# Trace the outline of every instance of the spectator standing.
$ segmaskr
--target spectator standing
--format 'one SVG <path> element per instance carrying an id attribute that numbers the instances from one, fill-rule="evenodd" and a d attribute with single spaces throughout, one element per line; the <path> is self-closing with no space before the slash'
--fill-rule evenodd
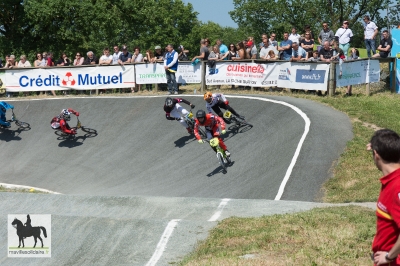
<path id="1" fill-rule="evenodd" d="M 231 59 L 234 60 L 239 60 L 250 59 L 250 58 L 249 54 L 248 54 L 244 44 L 243 42 L 239 42 L 237 45 L 238 52 L 237 53 L 237 57 Z"/>
<path id="2" fill-rule="evenodd" d="M 237 56 L 237 49 L 235 44 L 231 43 L 230 45 L 229 43 L 229 48 L 228 52 L 223 55 L 222 55 L 221 59 L 232 60 L 232 58 L 238 57 Z"/>
<path id="3" fill-rule="evenodd" d="M 18 63 L 18 67 L 24 68 L 25 67 L 31 67 L 31 63 L 27 60 L 26 55 L 21 55 L 20 57 L 20 61 Z"/>
<path id="4" fill-rule="evenodd" d="M 249 37 L 248 41 L 247 42 L 247 52 L 249 55 L 250 59 L 255 59 L 257 58 L 258 50 L 257 52 L 257 47 L 254 42 L 254 38 L 253 37 Z"/>
<path id="5" fill-rule="evenodd" d="M 34 67 L 44 67 L 46 66 L 46 62 L 42 55 L 42 53 L 37 53 L 36 56 L 36 60 L 34 62 Z"/>
<path id="6" fill-rule="evenodd" d="M 293 44 L 295 42 L 299 44 L 300 42 L 300 38 L 302 37 L 298 34 L 297 33 L 296 28 L 294 27 L 292 27 L 291 33 L 288 38 L 288 39 L 292 41 Z"/>
<path id="7" fill-rule="evenodd" d="M 52 59 L 53 54 L 50 52 L 43 52 L 43 58 L 45 61 L 45 65 L 46 67 L 50 67 L 54 66 L 53 57 Z M 56 96 L 56 94 L 54 90 L 51 90 L 52 95 L 55 96 Z M 41 91 L 40 94 L 45 94 L 45 92 L 43 91 Z"/>
<path id="8" fill-rule="evenodd" d="M 63 52 L 57 62 L 57 66 L 69 66 L 71 63 L 70 59 L 67 56 L 65 52 Z"/>
<path id="9" fill-rule="evenodd" d="M 355 60 L 361 58 L 359 57 L 359 53 L 358 49 L 357 49 L 353 47 L 351 50 L 350 60 Z"/>
<path id="10" fill-rule="evenodd" d="M 193 62 L 197 59 L 204 60 L 208 60 L 209 52 L 208 48 L 207 47 L 206 41 L 203 38 L 200 42 L 201 47 L 200 48 L 200 55 L 198 56 L 196 56 L 192 58 L 192 62 Z"/>
<path id="11" fill-rule="evenodd" d="M 305 33 L 309 32 L 310 34 L 310 38 L 313 42 L 314 40 L 314 35 L 311 29 L 310 25 L 305 25 L 304 30 Z"/>
<path id="12" fill-rule="evenodd" d="M 312 51 L 313 52 L 309 51 L 307 54 L 307 61 L 313 62 L 317 62 L 320 61 L 319 54 L 318 56 L 318 51 L 316 50 Z"/>
<path id="13" fill-rule="evenodd" d="M 213 49 L 211 45 L 211 43 L 209 39 L 210 38 L 205 38 L 204 41 L 205 39 L 205 43 L 207 48 L 209 52 L 210 53 Z"/>
<path id="14" fill-rule="evenodd" d="M 113 61 L 113 56 L 111 55 L 110 54 L 109 48 L 107 47 L 103 49 L 103 54 L 100 58 L 99 61 L 99 65 L 111 65 L 111 64 Z"/>
<path id="15" fill-rule="evenodd" d="M 217 44 L 219 48 L 219 52 L 222 56 L 223 55 L 228 51 L 228 47 L 224 44 L 223 45 L 223 40 L 221 39 L 217 39 L 216 44 Z"/>
<path id="16" fill-rule="evenodd" d="M 333 50 L 331 48 L 330 43 L 329 41 L 325 41 L 323 44 L 323 48 L 321 48 L 319 52 L 320 60 L 324 62 L 329 62 L 333 61 L 331 59 L 333 56 Z"/>
<path id="17" fill-rule="evenodd" d="M 294 42 L 292 45 L 292 55 L 290 59 L 290 61 L 298 61 L 305 60 L 307 55 L 305 50 L 302 47 L 301 48 L 297 42 Z"/>
<path id="18" fill-rule="evenodd" d="M 375 265 L 400 265 L 400 237 L 399 239 L 400 231 L 399 227 L 400 221 L 400 136 L 394 131 L 387 129 L 382 129 L 375 132 L 367 146 L 367 150 L 372 151 L 373 160 L 377 169 L 381 171 L 384 176 L 380 178 L 381 188 L 378 198 L 376 210 L 377 221 L 376 224 L 376 233 L 372 243 L 373 259 Z"/>
<path id="19" fill-rule="evenodd" d="M 119 49 L 118 45 L 114 45 L 113 49 L 114 51 L 113 55 L 111 56 L 113 57 L 112 61 L 112 65 L 116 65 L 118 64 L 118 60 L 121 53 L 122 53 Z"/>
<path id="20" fill-rule="evenodd" d="M 134 50 L 134 52 L 132 56 L 132 61 L 130 62 L 135 63 L 139 63 L 143 62 L 143 56 L 140 52 L 140 48 L 139 47 L 135 47 Z M 136 85 L 138 88 L 139 93 L 141 89 L 141 84 L 136 84 Z M 135 92 L 135 88 L 131 88 L 132 93 Z"/>
<path id="21" fill-rule="evenodd" d="M 178 53 L 173 49 L 173 45 L 168 43 L 167 48 L 168 52 L 166 53 L 164 61 L 164 67 L 166 74 L 168 89 L 168 94 L 178 94 L 178 90 L 177 85 L 175 73 L 176 73 L 178 66 Z"/>
<path id="22" fill-rule="evenodd" d="M 363 19 L 365 23 L 364 30 L 364 39 L 367 51 L 367 56 L 369 57 L 373 56 L 376 52 L 376 49 L 375 38 L 378 33 L 378 28 L 374 22 L 370 21 L 370 18 L 367 14 Z"/>
<path id="23" fill-rule="evenodd" d="M 128 51 L 128 47 L 124 45 L 122 47 L 122 53 L 120 55 L 118 62 L 121 65 L 123 65 L 127 63 L 131 63 L 132 58 L 132 54 L 129 52 Z"/>
<path id="24" fill-rule="evenodd" d="M 270 46 L 274 46 L 276 49 L 278 46 L 278 42 L 276 40 L 276 34 L 274 33 L 272 33 L 269 40 L 269 44 Z"/>
<path id="25" fill-rule="evenodd" d="M 152 50 L 148 49 L 149 50 L 146 50 L 145 56 L 143 58 L 143 63 L 144 61 L 147 65 L 147 63 L 151 63 L 153 58 L 154 58 L 154 55 Z M 150 92 L 151 90 L 152 92 L 152 84 L 145 84 L 146 90 Z"/>
<path id="26" fill-rule="evenodd" d="M 263 33 L 261 37 L 261 41 L 258 46 L 260 50 L 264 47 L 265 43 L 264 45 L 264 39 L 267 39 L 268 41 L 268 37 L 266 33 Z M 269 43 L 268 44 L 269 46 Z"/>
<path id="27" fill-rule="evenodd" d="M 190 52 L 187 50 L 186 51 L 183 45 L 180 45 L 179 48 L 180 51 L 178 55 L 178 60 L 181 61 L 190 61 L 188 55 L 186 55 Z"/>
<path id="28" fill-rule="evenodd" d="M 273 50 L 269 50 L 267 56 L 263 59 L 270 60 L 278 60 L 278 56 L 276 54 Z"/>
<path id="29" fill-rule="evenodd" d="M 331 29 L 330 30 L 327 22 L 323 22 L 322 27 L 323 25 L 323 29 L 320 32 L 318 36 L 318 40 L 320 44 L 321 45 L 323 46 L 325 41 L 328 41 L 331 46 L 335 38 L 334 32 Z"/>
<path id="30" fill-rule="evenodd" d="M 5 68 L 11 68 L 18 67 L 18 64 L 15 59 L 15 55 L 10 55 L 4 67 Z"/>
<path id="31" fill-rule="evenodd" d="M 311 32 L 306 32 L 305 35 L 304 39 L 302 39 L 300 44 L 303 49 L 307 52 L 315 50 L 314 49 L 314 41 L 311 37 Z"/>
<path id="32" fill-rule="evenodd" d="M 283 39 L 279 45 L 278 50 L 281 53 L 280 58 L 282 60 L 290 60 L 290 59 L 292 55 L 292 41 L 288 39 L 289 35 L 288 32 L 285 32 L 283 36 L 284 39 Z"/>
<path id="33" fill-rule="evenodd" d="M 353 36 L 352 30 L 350 29 L 349 28 L 349 23 L 348 21 L 344 21 L 343 24 L 343 26 L 336 31 L 335 37 L 336 39 L 339 43 L 339 48 L 341 48 L 347 60 L 348 51 L 350 47 L 350 43 Z"/>
<path id="34" fill-rule="evenodd" d="M 386 29 L 382 32 L 383 38 L 380 42 L 380 44 L 377 49 L 379 52 L 372 56 L 374 57 L 377 58 L 375 57 L 387 58 L 390 54 L 390 53 L 392 46 L 392 41 L 390 37 L 389 38 L 389 33 Z"/>
<path id="35" fill-rule="evenodd" d="M 155 62 L 164 60 L 162 51 L 161 50 L 161 46 L 155 46 L 155 51 L 153 60 L 153 64 Z"/>
<path id="36" fill-rule="evenodd" d="M 87 54 L 87 58 L 84 60 L 83 65 L 94 65 L 98 64 L 98 60 L 97 58 L 92 51 L 88 51 Z"/>
<path id="37" fill-rule="evenodd" d="M 81 56 L 83 55 L 79 52 L 77 52 L 75 56 L 75 58 L 73 64 L 75 66 L 83 65 L 84 59 L 85 58 Z"/>
<path id="38" fill-rule="evenodd" d="M 275 46 L 269 45 L 269 42 L 267 38 L 266 38 L 264 39 L 263 40 L 263 46 L 260 50 L 259 57 L 262 59 L 267 59 L 267 55 L 268 56 L 270 51 L 272 51 L 276 54 L 274 55 L 278 55 L 279 53 Z M 268 58 L 270 58 L 269 56 Z"/>

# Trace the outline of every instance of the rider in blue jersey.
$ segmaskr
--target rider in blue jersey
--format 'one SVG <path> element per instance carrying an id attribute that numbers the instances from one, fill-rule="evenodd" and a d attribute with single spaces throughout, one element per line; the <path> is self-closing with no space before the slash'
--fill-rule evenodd
<path id="1" fill-rule="evenodd" d="M 2 101 L 0 103 L 0 125 L 1 125 L 5 127 L 9 127 L 11 126 L 9 122 L 7 122 L 6 117 L 6 110 L 9 109 L 14 109 L 14 106 Z"/>

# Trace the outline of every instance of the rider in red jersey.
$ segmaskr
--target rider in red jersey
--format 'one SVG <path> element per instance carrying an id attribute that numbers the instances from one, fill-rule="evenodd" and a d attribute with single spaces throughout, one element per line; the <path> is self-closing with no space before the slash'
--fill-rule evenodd
<path id="1" fill-rule="evenodd" d="M 54 129 L 53 124 L 54 123 L 59 123 L 59 126 L 63 132 L 68 134 L 75 135 L 76 133 L 76 128 L 71 128 L 67 122 L 68 121 L 70 121 L 71 116 L 70 118 L 71 113 L 79 117 L 79 112 L 76 111 L 70 108 L 66 109 L 63 109 L 60 114 L 60 115 L 56 117 L 57 118 L 59 118 L 59 121 L 53 121 L 55 118 L 53 118 L 52 122 L 52 126 Z"/>
<path id="2" fill-rule="evenodd" d="M 196 113 L 195 125 L 194 130 L 195 136 L 198 140 L 199 143 L 204 143 L 199 134 L 198 130 L 199 126 L 204 126 L 206 131 L 207 137 L 208 141 L 209 140 L 213 137 L 217 137 L 218 138 L 220 147 L 224 150 L 226 156 L 230 156 L 230 152 L 227 149 L 227 147 L 220 136 L 220 134 L 225 134 L 226 132 L 225 127 L 225 123 L 222 118 L 212 114 L 208 114 L 203 110 L 198 110 Z M 211 148 L 216 152 L 217 152 L 215 147 Z"/>

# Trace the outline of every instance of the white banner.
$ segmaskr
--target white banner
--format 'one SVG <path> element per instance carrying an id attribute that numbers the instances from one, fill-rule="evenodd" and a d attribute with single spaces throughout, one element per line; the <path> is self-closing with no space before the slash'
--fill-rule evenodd
<path id="1" fill-rule="evenodd" d="M 285 62 L 283 63 L 279 63 L 279 68 L 278 87 L 288 88 L 292 89 L 313 90 L 317 90 L 326 91 L 327 89 L 329 69 L 329 64 L 302 63 Z"/>
<path id="2" fill-rule="evenodd" d="M 8 70 L 6 72 L 6 85 L 7 91 L 34 91 L 57 90 L 62 90 L 71 89 L 78 90 L 97 89 L 118 88 L 135 87 L 135 74 L 134 65 L 129 65 L 121 66 L 117 66 L 76 67 L 54 68 L 35 68 Z"/>
<path id="3" fill-rule="evenodd" d="M 276 63 L 264 64 L 257 63 L 231 62 L 216 62 L 215 67 L 210 69 L 207 65 L 206 72 L 206 85 L 238 85 L 247 86 L 264 87 L 275 86 L 277 85 L 278 73 L 276 66 Z"/>
<path id="4" fill-rule="evenodd" d="M 166 83 L 167 81 L 164 67 L 162 63 L 151 63 L 147 64 L 135 64 L 136 72 L 136 80 L 137 84 L 153 84 Z M 175 73 L 176 79 L 178 83 L 201 83 L 201 64 L 197 64 L 196 66 L 192 66 L 190 62 L 179 62 L 177 72 Z"/>
<path id="5" fill-rule="evenodd" d="M 370 83 L 379 82 L 380 78 L 380 66 L 378 60 L 362 60 L 360 61 L 344 62 L 340 66 L 338 63 L 336 66 L 336 77 L 337 87 L 341 87 L 350 85 Z"/>

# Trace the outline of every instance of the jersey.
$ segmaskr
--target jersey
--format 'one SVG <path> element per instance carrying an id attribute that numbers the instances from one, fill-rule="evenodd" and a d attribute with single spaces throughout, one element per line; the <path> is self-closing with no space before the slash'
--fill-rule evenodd
<path id="1" fill-rule="evenodd" d="M 199 119 L 195 119 L 195 123 L 194 132 L 196 139 L 200 140 L 202 138 L 201 137 L 198 130 L 199 126 L 204 126 L 207 131 L 212 131 L 213 133 L 216 132 L 220 125 L 222 130 L 226 129 L 225 128 L 225 123 L 222 118 L 212 114 L 206 114 L 205 120 L 203 124 L 202 124 L 197 120 Z"/>
<path id="2" fill-rule="evenodd" d="M 65 133 L 70 134 L 74 134 L 76 131 L 73 129 L 71 129 L 67 122 L 60 114 L 59 127 L 60 125 L 61 130 Z M 66 109 L 71 113 L 77 116 L 79 116 L 79 112 L 76 111 L 70 108 Z"/>
<path id="3" fill-rule="evenodd" d="M 212 101 L 210 103 L 206 102 L 206 108 L 209 113 L 212 113 L 212 107 L 218 104 L 220 100 L 223 102 L 227 101 L 226 100 L 225 96 L 221 93 L 216 93 L 212 94 Z"/>
<path id="4" fill-rule="evenodd" d="M 177 103 L 183 102 L 189 105 L 191 104 L 190 102 L 184 99 L 180 98 L 176 98 L 172 99 L 173 103 L 172 106 L 166 106 L 164 103 L 164 110 L 166 113 L 166 119 L 169 120 L 175 120 L 175 118 L 170 115 L 171 112 L 175 107 Z"/>

